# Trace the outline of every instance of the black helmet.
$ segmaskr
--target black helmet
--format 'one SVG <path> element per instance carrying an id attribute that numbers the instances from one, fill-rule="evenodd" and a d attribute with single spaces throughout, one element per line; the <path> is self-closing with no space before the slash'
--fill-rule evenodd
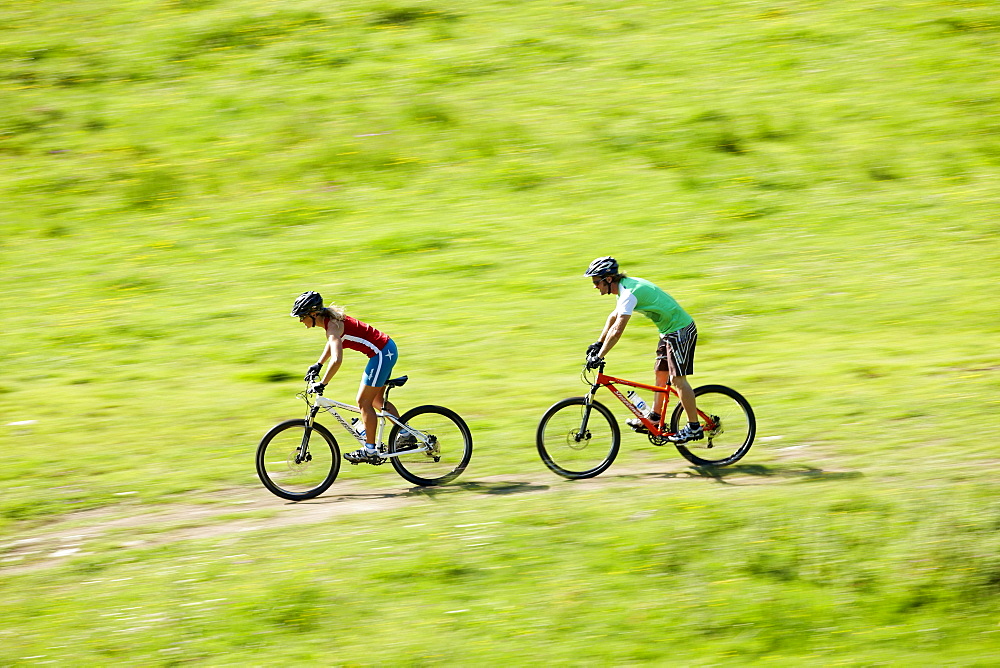
<path id="1" fill-rule="evenodd" d="M 310 315 L 322 309 L 323 307 L 323 300 L 320 293 L 313 291 L 303 293 L 296 299 L 290 314 L 293 317 L 300 317 Z"/>
<path id="2" fill-rule="evenodd" d="M 596 277 L 613 276 L 619 274 L 619 269 L 617 261 L 613 257 L 608 256 L 595 259 L 588 268 L 584 276 L 589 277 Z"/>

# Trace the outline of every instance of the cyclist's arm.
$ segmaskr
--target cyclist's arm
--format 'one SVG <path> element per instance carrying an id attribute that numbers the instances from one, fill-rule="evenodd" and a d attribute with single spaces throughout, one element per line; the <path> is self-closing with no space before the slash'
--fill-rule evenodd
<path id="1" fill-rule="evenodd" d="M 599 357 L 604 358 L 613 347 L 621 336 L 637 303 L 637 299 L 630 289 L 621 289 L 618 294 L 616 308 L 609 316 L 599 341 L 602 345 L 598 353 Z"/>
<path id="2" fill-rule="evenodd" d="M 343 324 L 338 322 L 333 324 L 332 331 L 327 330 L 327 340 L 320 358 L 319 362 L 324 363 L 330 358 L 331 364 L 327 367 L 321 382 L 327 385 L 339 369 L 342 363 L 343 347 L 341 336 L 343 332 Z"/>
<path id="3" fill-rule="evenodd" d="M 339 369 L 342 363 L 342 354 L 343 350 L 341 337 L 330 333 L 319 362 L 325 362 L 328 358 L 332 362 L 326 369 L 321 381 L 324 385 L 328 384 Z"/>
<path id="4" fill-rule="evenodd" d="M 605 325 L 598 340 L 599 342 L 603 343 L 607 336 L 616 319 L 617 313 L 617 309 L 609 315 Z"/>
<path id="5" fill-rule="evenodd" d="M 601 337 L 602 345 L 600 350 L 597 356 L 602 358 L 606 356 L 618 341 L 623 333 L 631 316 L 630 314 L 623 314 L 616 311 L 611 314 Z"/>

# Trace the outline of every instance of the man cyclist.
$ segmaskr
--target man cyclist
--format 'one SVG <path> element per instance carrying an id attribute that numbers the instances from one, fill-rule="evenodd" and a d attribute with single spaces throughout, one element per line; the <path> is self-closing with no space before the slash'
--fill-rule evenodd
<path id="1" fill-rule="evenodd" d="M 611 294 L 618 296 L 616 306 L 609 316 L 598 341 L 590 345 L 587 350 L 588 366 L 596 366 L 610 351 L 620 338 L 633 313 L 638 311 L 653 321 L 659 330 L 660 338 L 656 351 L 655 384 L 662 387 L 670 383 L 677 389 L 688 420 L 687 424 L 667 439 L 677 444 L 704 438 L 697 410 L 695 395 L 686 377 L 693 372 L 693 361 L 697 338 L 697 329 L 693 320 L 671 296 L 647 280 L 629 277 L 620 272 L 618 262 L 613 257 L 600 257 L 591 263 L 584 275 L 591 278 L 595 287 L 602 295 Z M 645 416 L 651 421 L 658 424 L 666 399 L 666 393 L 657 392 L 652 406 Z M 641 434 L 647 431 L 638 417 L 625 422 Z"/>
<path id="2" fill-rule="evenodd" d="M 310 390 L 320 394 L 341 367 L 343 348 L 360 351 L 370 358 L 364 371 L 357 398 L 364 427 L 365 447 L 343 455 L 346 460 L 353 463 L 375 463 L 380 458 L 375 443 L 377 428 L 376 412 L 383 409 L 397 416 L 398 412 L 393 403 L 384 400 L 385 386 L 398 357 L 396 344 L 389 336 L 367 324 L 347 315 L 343 309 L 334 305 L 324 306 L 320 293 L 312 291 L 301 294 L 296 300 L 290 315 L 299 319 L 307 328 L 320 327 L 324 329 L 327 339 L 319 360 L 309 367 L 304 380 L 311 383 Z M 316 382 L 324 364 L 329 358 L 331 362 L 320 382 Z M 416 440 L 407 432 L 398 437 L 396 441 Z"/>

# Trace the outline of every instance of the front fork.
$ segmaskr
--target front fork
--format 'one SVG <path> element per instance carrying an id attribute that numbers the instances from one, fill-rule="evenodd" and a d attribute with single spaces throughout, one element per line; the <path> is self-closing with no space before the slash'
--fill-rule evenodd
<path id="1" fill-rule="evenodd" d="M 320 408 L 318 405 L 310 408 L 305 420 L 305 427 L 303 433 L 301 442 L 296 457 L 296 463 L 301 463 L 309 460 L 308 446 L 313 428 L 314 419 Z"/>
<path id="2" fill-rule="evenodd" d="M 580 427 L 575 437 L 578 442 L 589 438 L 589 432 L 587 431 L 587 427 L 592 409 L 592 403 L 598 387 L 595 385 L 589 393 L 585 397 L 585 402 Z"/>

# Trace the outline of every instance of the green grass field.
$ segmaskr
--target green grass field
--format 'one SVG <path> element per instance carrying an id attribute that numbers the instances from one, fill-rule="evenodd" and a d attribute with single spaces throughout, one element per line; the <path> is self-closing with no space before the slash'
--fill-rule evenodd
<path id="1" fill-rule="evenodd" d="M 0 6 L 0 258 L 3 284 L 0 396 L 0 665 L 440 665 L 995 665 L 1000 657 L 1000 505 L 997 485 L 1000 204 L 1000 8 L 987 0 L 679 1 L 635 3 L 429 0 L 271 3 L 263 0 L 39 0 Z M 695 384 L 726 383 L 747 395 L 758 415 L 758 441 L 740 464 L 716 472 L 692 468 L 676 453 L 627 434 L 617 464 L 596 480 L 567 482 L 546 471 L 533 446 L 538 417 L 556 400 L 583 392 L 579 365 L 613 305 L 580 274 L 597 255 L 615 255 L 629 274 L 652 280 L 676 297 L 700 324 Z M 290 506 L 263 491 L 252 466 L 256 442 L 275 422 L 303 413 L 295 394 L 323 339 L 286 315 L 296 295 L 311 288 L 394 336 L 409 383 L 392 397 L 400 408 L 438 402 L 463 414 L 476 438 L 472 465 L 453 486 L 414 490 L 388 468 L 349 467 L 316 503 Z M 610 357 L 609 373 L 650 381 L 655 327 L 635 320 Z M 353 399 L 364 358 L 352 355 L 327 394 Z"/>

